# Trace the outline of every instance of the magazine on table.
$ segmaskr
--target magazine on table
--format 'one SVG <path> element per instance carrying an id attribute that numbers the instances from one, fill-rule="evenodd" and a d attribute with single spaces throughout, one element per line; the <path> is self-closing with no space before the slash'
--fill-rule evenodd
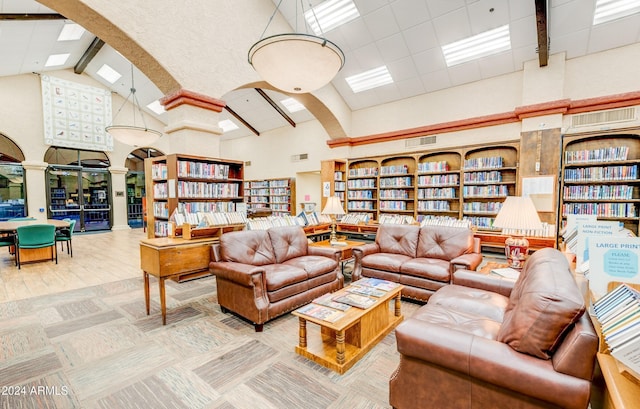
<path id="1" fill-rule="evenodd" d="M 343 317 L 344 313 L 341 311 L 330 308 L 320 305 L 313 304 L 309 304 L 296 310 L 298 312 L 311 317 L 329 322 L 334 322 Z"/>
<path id="2" fill-rule="evenodd" d="M 376 297 L 381 297 L 385 295 L 387 291 L 383 291 L 370 286 L 354 284 L 352 284 L 346 288 L 346 291 L 357 294 Z"/>
<path id="3" fill-rule="evenodd" d="M 333 300 L 333 294 L 329 293 L 317 298 L 312 301 L 313 303 L 321 305 L 342 311 L 348 310 L 351 306 L 346 304 L 337 302 Z"/>
<path id="4" fill-rule="evenodd" d="M 351 305 L 358 308 L 365 309 L 371 307 L 376 301 L 371 298 L 366 296 L 353 293 L 348 293 L 341 296 L 338 296 L 333 299 L 335 301 L 346 304 Z"/>
<path id="5" fill-rule="evenodd" d="M 373 287 L 379 290 L 388 291 L 396 288 L 400 284 L 389 281 L 381 279 L 375 278 L 363 278 L 354 283 L 361 286 L 366 286 Z"/>

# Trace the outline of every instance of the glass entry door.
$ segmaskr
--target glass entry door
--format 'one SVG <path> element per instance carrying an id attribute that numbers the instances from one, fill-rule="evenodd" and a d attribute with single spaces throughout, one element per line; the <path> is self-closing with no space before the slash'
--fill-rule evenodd
<path id="1" fill-rule="evenodd" d="M 47 173 L 49 185 L 49 217 L 55 219 L 76 219 L 75 231 L 84 231 L 107 230 L 111 228 L 110 184 L 110 176 L 108 171 L 100 169 L 90 169 L 74 166 L 50 166 Z"/>

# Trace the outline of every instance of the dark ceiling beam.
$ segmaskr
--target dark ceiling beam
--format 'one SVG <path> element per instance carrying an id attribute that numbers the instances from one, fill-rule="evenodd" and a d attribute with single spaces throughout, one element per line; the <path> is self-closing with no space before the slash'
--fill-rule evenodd
<path id="1" fill-rule="evenodd" d="M 279 114 L 293 127 L 296 127 L 296 123 L 272 100 L 266 93 L 266 92 L 259 88 L 254 88 Z"/>
<path id="2" fill-rule="evenodd" d="M 61 14 L 53 13 L 32 14 L 24 13 L 0 13 L 0 20 L 13 20 L 26 21 L 49 20 L 66 20 L 67 18 Z"/>
<path id="3" fill-rule="evenodd" d="M 252 126 L 231 108 L 227 105 L 225 105 L 224 109 L 226 110 L 240 122 L 255 134 L 255 135 L 260 136 L 260 133 Z"/>
<path id="4" fill-rule="evenodd" d="M 87 49 L 78 61 L 74 68 L 74 72 L 77 74 L 81 74 L 85 70 L 87 66 L 105 44 L 103 40 L 96 37 L 94 39 Z"/>
<path id="5" fill-rule="evenodd" d="M 547 0 L 535 0 L 538 45 L 539 65 L 543 67 L 548 65 L 549 51 L 549 43 L 547 13 Z"/>

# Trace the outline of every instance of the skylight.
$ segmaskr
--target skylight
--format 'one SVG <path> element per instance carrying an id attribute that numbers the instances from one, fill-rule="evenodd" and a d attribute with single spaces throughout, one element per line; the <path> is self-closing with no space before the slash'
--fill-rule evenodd
<path id="1" fill-rule="evenodd" d="M 57 41 L 73 41 L 77 40 L 81 38 L 85 31 L 83 27 L 78 24 L 74 23 L 69 23 L 64 25 L 59 35 Z"/>
<path id="2" fill-rule="evenodd" d="M 223 132 L 227 132 L 235 130 L 240 128 L 234 123 L 234 122 L 228 119 L 224 119 L 226 120 L 219 121 L 218 124 L 219 127 L 222 128 Z"/>
<path id="3" fill-rule="evenodd" d="M 44 67 L 60 66 L 65 64 L 70 55 L 71 54 L 68 53 L 64 54 L 60 54 L 50 55 L 47 60 Z"/>
<path id="4" fill-rule="evenodd" d="M 122 75 L 115 70 L 107 64 L 103 64 L 101 68 L 96 73 L 107 81 L 112 84 L 116 82 Z"/>
<path id="5" fill-rule="evenodd" d="M 443 46 L 442 50 L 445 57 L 446 63 L 449 67 L 476 59 L 501 52 L 511 50 L 509 25 L 505 25 L 495 29 Z"/>
<path id="6" fill-rule="evenodd" d="M 150 110 L 158 115 L 162 115 L 166 111 L 162 105 L 160 104 L 159 100 L 155 100 L 146 106 Z"/>
<path id="7" fill-rule="evenodd" d="M 352 0 L 328 0 L 306 11 L 304 15 L 307 22 L 316 35 L 320 35 L 329 31 L 360 16 L 359 12 Z"/>
<path id="8" fill-rule="evenodd" d="M 288 98 L 280 101 L 290 113 L 301 111 L 306 109 L 305 106 L 293 98 Z"/>
<path id="9" fill-rule="evenodd" d="M 390 74 L 386 66 L 383 66 L 355 75 L 345 78 L 354 93 L 356 93 L 393 83 L 393 79 Z"/>
<path id="10" fill-rule="evenodd" d="M 621 18 L 640 12 L 640 0 L 597 0 L 593 20 L 593 25 L 595 25 Z"/>

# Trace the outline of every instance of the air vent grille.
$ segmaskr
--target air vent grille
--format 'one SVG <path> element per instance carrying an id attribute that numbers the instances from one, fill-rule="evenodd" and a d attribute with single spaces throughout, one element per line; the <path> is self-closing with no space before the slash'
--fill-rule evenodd
<path id="1" fill-rule="evenodd" d="M 293 155 L 291 156 L 291 160 L 292 162 L 296 162 L 306 160 L 308 159 L 308 155 L 307 153 L 303 153 L 301 154 Z"/>
<path id="2" fill-rule="evenodd" d="M 416 138 L 406 139 L 405 142 L 405 147 L 408 148 L 413 148 L 437 143 L 436 142 L 436 137 L 437 136 L 433 135 L 431 136 L 427 136 Z"/>
<path id="3" fill-rule="evenodd" d="M 572 116 L 572 127 L 576 127 L 591 126 L 601 124 L 605 124 L 621 122 L 632 121 L 636 119 L 636 110 L 634 106 L 629 108 L 626 108 L 602 111 L 575 115 Z"/>

